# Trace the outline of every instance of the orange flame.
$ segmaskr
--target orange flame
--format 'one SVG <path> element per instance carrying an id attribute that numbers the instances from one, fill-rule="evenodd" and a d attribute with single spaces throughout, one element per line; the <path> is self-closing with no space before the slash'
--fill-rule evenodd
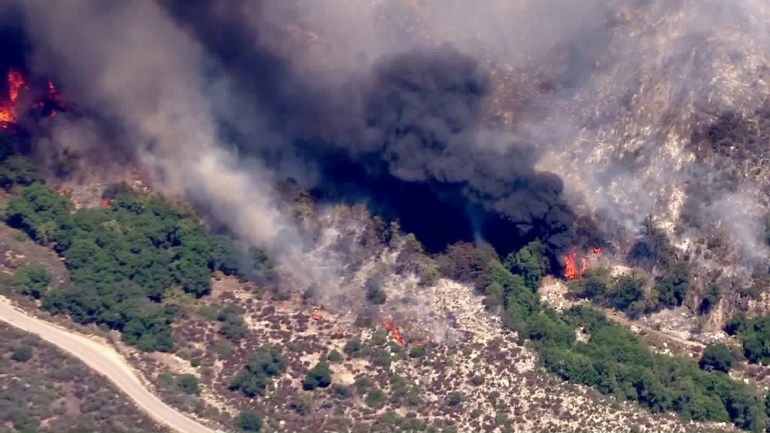
<path id="1" fill-rule="evenodd" d="M 602 248 L 598 246 L 595 246 L 593 249 L 593 253 L 599 255 L 597 254 L 601 254 L 602 250 Z"/>
<path id="2" fill-rule="evenodd" d="M 13 69 L 9 69 L 7 76 L 8 83 L 9 87 L 9 98 L 12 103 L 15 103 L 18 98 L 20 89 L 23 88 L 27 88 L 26 83 L 23 76 L 20 71 Z"/>
<path id="3" fill-rule="evenodd" d="M 404 338 L 401 334 L 397 326 L 396 326 L 388 320 L 383 319 L 382 322 L 383 326 L 389 331 L 393 339 L 399 344 L 403 346 L 407 343 Z"/>
<path id="4" fill-rule="evenodd" d="M 101 208 L 106 209 L 110 207 L 111 201 L 109 198 L 102 198 L 101 202 L 100 203 Z"/>
<path id="5" fill-rule="evenodd" d="M 23 76 L 20 71 L 10 68 L 7 74 L 8 88 L 8 101 L 0 104 L 0 123 L 4 124 L 15 123 L 17 119 L 16 107 L 15 104 L 19 96 L 20 90 L 27 87 L 26 83 Z"/>
<path id="6" fill-rule="evenodd" d="M 8 99 L 5 101 L 0 101 L 0 128 L 6 128 L 11 124 L 16 123 L 18 119 L 17 101 L 21 93 L 22 89 L 30 89 L 23 75 L 19 70 L 13 69 L 9 69 L 7 74 L 8 90 Z M 48 116 L 55 117 L 62 104 L 63 100 L 55 84 L 49 80 L 47 84 L 47 95 L 33 102 L 30 106 L 41 110 L 47 107 Z M 53 103 L 53 107 L 49 106 Z"/>
<path id="7" fill-rule="evenodd" d="M 580 276 L 580 271 L 577 265 L 577 251 L 575 247 L 571 251 L 564 256 L 564 260 L 565 266 L 564 271 L 564 275 L 566 278 L 571 280 L 576 279 Z"/>

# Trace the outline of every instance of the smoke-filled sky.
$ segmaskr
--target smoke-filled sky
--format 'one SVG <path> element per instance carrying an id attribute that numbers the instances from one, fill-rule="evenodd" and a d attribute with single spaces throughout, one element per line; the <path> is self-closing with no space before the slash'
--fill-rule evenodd
<path id="1" fill-rule="evenodd" d="M 91 1 L 1 0 L 0 25 L 21 29 L 28 43 L 15 48 L 26 69 L 56 78 L 89 119 L 58 116 L 49 141 L 112 155 L 110 148 L 132 153 L 151 173 L 156 189 L 187 195 L 249 242 L 262 245 L 300 242 L 297 230 L 275 202 L 273 184 L 290 177 L 327 200 L 366 201 L 375 211 L 400 219 L 436 250 L 459 238 L 483 238 L 505 249 L 540 236 L 555 257 L 577 241 L 573 227 L 576 214 L 600 218 L 631 233 L 649 213 L 676 227 L 684 209 L 692 209 L 736 244 L 736 255 L 764 261 L 767 254 L 756 233 L 757 216 L 765 209 L 762 186 L 754 179 L 742 179 L 751 198 L 740 190 L 722 191 L 695 181 L 714 164 L 697 158 L 685 146 L 694 124 L 725 108 L 752 110 L 768 93 L 762 72 L 769 48 L 760 28 L 768 8 L 758 0 L 652 1 L 630 0 L 486 0 L 471 2 L 460 0 L 281 0 L 179 0 Z M 685 203 L 694 184 L 710 190 L 708 202 Z M 672 232 L 681 239 L 703 237 L 686 226 Z M 748 213 L 730 204 L 748 202 L 762 205 Z"/>

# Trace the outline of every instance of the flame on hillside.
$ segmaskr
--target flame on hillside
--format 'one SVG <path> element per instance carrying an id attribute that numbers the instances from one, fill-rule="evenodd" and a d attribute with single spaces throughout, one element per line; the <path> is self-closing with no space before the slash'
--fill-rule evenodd
<path id="1" fill-rule="evenodd" d="M 571 281 L 578 278 L 591 267 L 588 258 L 582 257 L 578 258 L 577 248 L 573 247 L 564 257 L 564 276 Z M 601 248 L 596 246 L 593 250 L 595 254 L 601 254 Z"/>
<path id="2" fill-rule="evenodd" d="M 388 320 L 382 320 L 383 325 L 390 333 L 393 339 L 399 344 L 403 346 L 406 344 L 406 339 L 402 336 L 398 327 Z"/>
<path id="3" fill-rule="evenodd" d="M 8 99 L 0 103 L 0 128 L 7 125 L 17 122 L 17 112 L 16 105 L 21 89 L 29 88 L 21 72 L 15 69 L 9 69 L 7 74 L 8 90 Z"/>
<path id="4" fill-rule="evenodd" d="M 7 99 L 0 101 L 0 128 L 6 128 L 18 122 L 19 116 L 19 99 L 23 92 L 29 91 L 30 87 L 21 71 L 12 68 L 8 70 L 7 77 L 8 90 Z M 53 81 L 48 80 L 45 95 L 34 101 L 30 106 L 41 111 L 48 116 L 54 117 L 61 108 L 63 103 L 62 97 Z"/>

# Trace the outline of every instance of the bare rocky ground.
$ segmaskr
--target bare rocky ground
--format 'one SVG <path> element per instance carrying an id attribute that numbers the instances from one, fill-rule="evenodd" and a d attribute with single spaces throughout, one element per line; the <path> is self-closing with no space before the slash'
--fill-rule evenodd
<path id="1" fill-rule="evenodd" d="M 451 344 L 428 343 L 421 346 L 409 343 L 403 348 L 376 322 L 373 327 L 356 327 L 345 317 L 323 311 L 294 299 L 279 301 L 255 294 L 253 285 L 226 278 L 216 282 L 214 292 L 206 302 L 236 302 L 243 309 L 250 333 L 239 345 L 233 346 L 217 333 L 218 323 L 200 314 L 201 305 L 188 305 L 190 314 L 175 325 L 175 338 L 180 342 L 183 359 L 176 355 L 132 353 L 132 360 L 151 380 L 164 371 L 195 374 L 200 377 L 202 388 L 201 401 L 231 414 L 246 408 L 253 408 L 263 414 L 270 431 L 387 431 L 416 430 L 439 431 L 527 431 L 558 432 L 568 431 L 669 432 L 731 430 L 730 426 L 687 423 L 670 414 L 650 414 L 633 404 L 614 400 L 585 387 L 566 384 L 539 368 L 535 353 L 487 312 L 472 288 L 443 279 L 432 290 L 432 308 L 453 313 L 455 330 L 462 336 Z M 280 344 L 289 362 L 288 372 L 279 377 L 265 396 L 251 399 L 228 389 L 229 382 L 245 362 L 248 355 L 263 344 Z M 343 362 L 331 364 L 333 387 L 303 392 L 300 383 L 306 371 L 333 349 L 343 353 L 346 342 L 358 337 L 369 353 L 361 356 L 344 355 Z M 374 387 L 385 392 L 384 401 L 372 404 L 366 397 Z M 413 347 L 425 347 L 426 356 L 415 358 L 408 355 Z M 341 397 L 338 384 L 347 388 L 348 397 Z M 403 323 L 402 330 L 408 334 L 408 325 Z"/>

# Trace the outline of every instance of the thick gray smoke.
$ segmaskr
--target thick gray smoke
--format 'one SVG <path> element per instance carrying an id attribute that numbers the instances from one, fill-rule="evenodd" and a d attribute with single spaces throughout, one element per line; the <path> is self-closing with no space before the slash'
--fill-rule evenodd
<path id="1" fill-rule="evenodd" d="M 742 263 L 751 269 L 769 254 L 756 231 L 767 206 L 767 178 L 752 177 L 744 166 L 736 187 L 721 188 L 722 178 L 701 175 L 725 169 L 718 156 L 703 156 L 690 144 L 693 128 L 710 122 L 724 108 L 751 113 L 768 94 L 766 71 L 770 46 L 761 27 L 770 15 L 766 3 L 757 0 L 655 1 L 625 0 L 487 0 L 473 3 L 461 0 L 181 1 L 6 1 L 23 9 L 32 45 L 30 68 L 60 78 L 72 98 L 120 127 L 122 134 L 109 134 L 109 145 L 130 149 L 151 172 L 156 187 L 195 198 L 249 242 L 270 245 L 281 232 L 281 244 L 302 244 L 297 230 L 276 204 L 271 186 L 277 179 L 294 178 L 303 186 L 337 188 L 341 184 L 372 184 L 371 197 L 393 188 L 407 196 L 417 184 L 469 215 L 474 230 L 489 237 L 544 238 L 555 255 L 575 242 L 572 211 L 604 221 L 605 237 L 620 241 L 632 235 L 648 214 L 660 220 L 682 252 L 712 264 Z M 712 257 L 698 247 L 713 228 L 732 246 L 730 260 Z M 484 232 L 483 227 L 512 228 L 512 233 Z M 97 141 L 106 134 L 97 131 L 85 135 Z M 97 127 L 86 122 L 66 131 Z M 708 200 L 693 192 L 707 190 Z"/>
<path id="2" fill-rule="evenodd" d="M 200 72 L 205 55 L 196 42 L 178 28 L 154 2 L 136 1 L 106 4 L 84 0 L 53 4 L 43 1 L 23 2 L 34 44 L 33 67 L 59 78 L 78 103 L 98 111 L 102 117 L 114 120 L 125 133 L 102 145 L 101 151 L 108 155 L 110 146 L 131 146 L 134 156 L 149 170 L 155 187 L 172 194 L 187 194 L 215 202 L 210 208 L 217 216 L 231 224 L 233 229 L 253 243 L 268 244 L 278 233 L 293 229 L 274 205 L 269 173 L 256 161 L 242 161 L 219 140 L 208 99 L 200 91 L 209 85 Z M 80 123 L 81 127 L 88 128 L 90 124 Z"/>

